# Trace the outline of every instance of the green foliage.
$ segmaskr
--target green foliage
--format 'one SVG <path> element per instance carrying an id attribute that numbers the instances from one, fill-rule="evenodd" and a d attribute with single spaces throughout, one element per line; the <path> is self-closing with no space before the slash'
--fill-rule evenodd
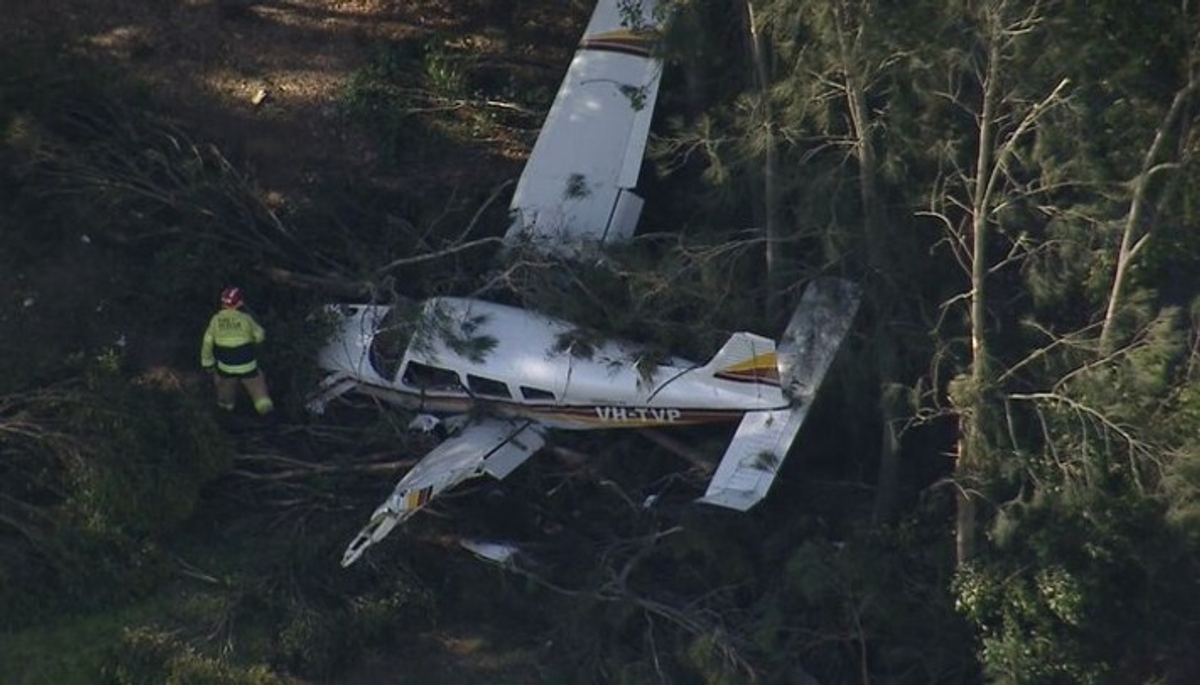
<path id="1" fill-rule="evenodd" d="M 755 637 L 773 673 L 786 674 L 798 663 L 820 680 L 847 678 L 848 673 L 857 673 L 855 679 L 872 679 L 871 674 L 889 674 L 916 682 L 958 682 L 972 671 L 969 631 L 953 615 L 953 609 L 941 583 L 949 572 L 948 559 L 931 546 L 926 523 L 911 520 L 892 530 L 856 531 L 840 542 L 814 536 L 794 548 L 776 577 L 764 583 L 764 593 L 757 603 L 759 616 Z"/>
<path id="2" fill-rule="evenodd" d="M 467 94 L 467 82 L 462 69 L 453 55 L 449 54 L 444 47 L 432 44 L 427 46 L 423 59 L 424 74 L 430 88 L 437 97 L 450 100 L 460 98 Z"/>
<path id="3" fill-rule="evenodd" d="M 1119 2 L 1089 2 L 1067 1 L 1045 15 L 1046 27 L 1057 38 L 1031 46 L 1031 71 L 1053 78 L 1069 77 L 1077 94 L 1078 106 L 1072 109 L 1080 117 L 1070 128 L 1092 132 L 1085 136 L 1056 135 L 1046 136 L 1075 149 L 1069 155 L 1077 160 L 1075 181 L 1132 177 L 1175 88 L 1186 60 L 1187 28 L 1180 22 L 1179 9 L 1164 5 L 1148 6 L 1134 18 L 1129 7 Z"/>
<path id="4" fill-rule="evenodd" d="M 184 312 L 204 312 L 215 308 L 216 293 L 226 284 L 241 283 L 245 269 L 239 258 L 233 257 L 219 243 L 201 240 L 176 240 L 149 249 L 144 261 L 145 269 L 138 275 L 137 286 L 132 290 L 131 304 L 146 312 L 154 314 L 159 325 L 169 325 Z M 169 309 L 161 305 L 168 302 L 176 305 Z"/>
<path id="5" fill-rule="evenodd" d="M 460 318 L 446 306 L 427 306 L 410 320 L 411 333 L 410 344 L 413 348 L 425 354 L 431 354 L 442 345 L 476 363 L 482 363 L 499 342 L 492 335 L 478 334 L 479 327 L 486 323 L 488 314 L 477 314 Z"/>
<path id="6" fill-rule="evenodd" d="M 1180 582 L 1200 570 L 1199 550 L 1187 547 L 1179 529 L 1166 521 L 1164 506 L 1131 492 L 1107 494 L 1093 490 L 1083 493 L 1043 493 L 1029 503 L 1007 507 L 994 533 L 996 551 L 978 564 L 962 570 L 954 582 L 960 611 L 981 629 L 984 669 L 999 681 L 1024 683 L 1069 682 L 1120 682 L 1147 677 L 1168 677 L 1176 666 L 1167 657 L 1176 653 L 1183 635 L 1200 616 Z M 1128 631 L 1130 625 L 1140 626 L 1139 631 Z"/>
<path id="7" fill-rule="evenodd" d="M 16 548 L 6 541 L 3 557 L 0 561 L 0 579 L 6 581 L 0 589 L 0 630 L 13 632 L 41 624 L 47 624 L 65 615 L 109 611 L 145 597 L 156 590 L 169 577 L 171 569 L 162 549 L 152 542 L 140 542 L 116 533 L 64 527 L 56 532 L 54 539 L 32 550 Z"/>
<path id="8" fill-rule="evenodd" d="M 121 647 L 115 651 L 114 663 L 105 667 L 100 683 L 108 685 L 287 685 L 296 681 L 275 674 L 264 664 L 242 667 L 231 664 L 220 658 L 199 653 L 172 633 L 143 628 L 126 630 L 123 635 Z"/>
<path id="9" fill-rule="evenodd" d="M 334 573 L 334 545 L 345 541 L 346 526 L 316 526 L 306 532 L 259 519 L 243 510 L 235 516 L 210 502 L 206 514 L 229 539 L 214 545 L 214 534 L 197 535 L 205 522 L 199 521 L 172 541 L 174 555 L 203 561 L 202 568 L 177 559 L 186 576 L 161 595 L 169 609 L 143 612 L 126 618 L 123 642 L 106 655 L 105 672 L 111 682 L 194 682 L 300 682 L 333 682 L 343 677 L 368 655 L 386 652 L 413 632 L 428 630 L 438 612 L 434 597 L 405 568 L 397 564 L 351 573 Z"/>
<path id="10" fill-rule="evenodd" d="M 402 42 L 375 47 L 367 64 L 353 73 L 343 88 L 341 106 L 349 120 L 365 128 L 378 142 L 379 158 L 385 168 L 397 168 L 402 165 L 428 162 L 453 147 L 460 132 L 479 133 L 496 127 L 495 113 L 485 109 L 478 110 L 469 102 L 480 86 L 475 80 L 471 54 L 445 38 L 433 36 L 421 41 Z"/>
<path id="11" fill-rule="evenodd" d="M 305 677 L 325 679 L 335 678 L 368 653 L 386 648 L 405 632 L 425 627 L 436 607 L 431 596 L 402 576 L 398 578 L 377 577 L 375 586 L 339 599 L 336 603 L 323 606 L 310 604 L 280 595 L 272 599 L 279 604 L 282 616 L 277 634 L 278 638 L 273 650 L 277 660 L 286 665 L 289 672 Z"/>
<path id="12" fill-rule="evenodd" d="M 716 244 L 683 240 L 676 243 L 649 241 L 632 246 L 608 248 L 603 261 L 563 261 L 543 258 L 523 260 L 518 252 L 512 256 L 518 266 L 511 271 L 510 282 L 524 306 L 577 324 L 579 328 L 558 342 L 584 356 L 603 338 L 633 341 L 645 345 L 644 359 L 651 360 L 678 354 L 699 361 L 714 353 L 734 330 L 750 330 L 769 335 L 783 324 L 763 320 L 761 282 L 755 278 L 757 240 L 747 239 Z"/>
<path id="13" fill-rule="evenodd" d="M 1200 549 L 1200 451 L 1194 438 L 1196 429 L 1200 424 L 1200 390 L 1194 378 L 1189 377 L 1189 382 L 1177 388 L 1172 398 L 1169 428 L 1177 439 L 1176 447 L 1163 455 L 1162 476 L 1162 494 L 1168 505 L 1167 515 L 1172 524 L 1187 535 L 1190 549 Z"/>
<path id="14" fill-rule="evenodd" d="M 417 56 L 411 46 L 399 45 L 376 50 L 372 60 L 368 65 L 352 74 L 342 93 L 342 106 L 349 118 L 367 127 L 378 137 L 385 164 L 396 164 L 402 149 L 406 146 L 417 123 L 407 117 L 408 89 L 414 86 L 408 74 L 417 73 L 415 67 Z"/>
<path id="15" fill-rule="evenodd" d="M 293 416 L 300 417 L 304 407 L 326 373 L 315 364 L 319 350 L 325 346 L 336 329 L 338 319 L 329 311 L 318 307 L 307 297 L 275 298 L 271 308 L 257 318 L 266 330 L 267 340 L 261 348 L 259 358 L 270 385 L 272 395 L 279 410 Z"/>
<path id="16" fill-rule="evenodd" d="M 229 447 L 225 436 L 214 423 L 203 394 L 195 388 L 184 388 L 177 378 L 142 377 L 131 382 L 113 369 L 100 367 L 86 381 L 95 400 L 82 406 L 74 421 L 86 431 L 107 436 L 104 444 L 89 461 L 86 472 L 75 477 L 79 486 L 68 506 L 91 527 L 124 531 L 137 535 L 161 534 L 187 519 L 192 513 L 201 487 L 229 466 Z"/>
<path id="17" fill-rule="evenodd" d="M 97 683 L 105 663 L 120 643 L 122 631 L 128 622 L 141 620 L 146 615 L 163 610 L 161 606 L 144 601 L 123 608 L 87 614 L 59 615 L 45 621 L 36 627 L 16 631 L 0 630 L 0 661 L 6 681 L 28 685 L 93 685 Z"/>
<path id="18" fill-rule="evenodd" d="M 1125 309 L 1130 344 L 1102 362 L 1088 364 L 1089 354 L 1070 345 L 1046 348 L 1037 355 L 1038 374 L 1025 369 L 1030 378 L 1061 379 L 1051 392 L 1014 396 L 1034 403 L 1032 417 L 1018 406 L 1008 408 L 1008 440 L 1019 447 L 1016 452 L 994 451 L 995 469 L 983 482 L 989 499 L 1002 503 L 991 527 L 992 550 L 961 571 L 954 583 L 960 610 L 980 631 L 983 667 L 992 678 L 1002 682 L 1116 682 L 1160 678 L 1169 681 L 1196 668 L 1178 639 L 1198 618 L 1197 610 L 1182 597 L 1182 579 L 1200 568 L 1200 548 L 1185 527 L 1197 481 L 1189 457 L 1196 424 L 1187 390 L 1190 364 L 1177 310 L 1155 307 L 1147 292 Z"/>
<path id="19" fill-rule="evenodd" d="M 95 361 L 81 385 L 52 395 L 49 391 L 32 394 L 22 407 L 29 426 L 27 439 L 1 438 L 10 456 L 6 462 L 7 522 L 25 535 L 23 542 L 7 542 L 8 554 L 0 558 L 9 578 L 23 581 L 0 592 L 4 615 L 19 623 L 38 617 L 42 610 L 70 608 L 80 610 L 106 606 L 151 592 L 164 576 L 167 567 L 155 542 L 191 516 L 203 487 L 229 464 L 229 447 L 197 393 L 185 391 L 178 378 L 167 375 L 130 378 L 118 371 L 115 354 Z M 42 582 L 32 585 L 27 582 L 40 573 Z"/>

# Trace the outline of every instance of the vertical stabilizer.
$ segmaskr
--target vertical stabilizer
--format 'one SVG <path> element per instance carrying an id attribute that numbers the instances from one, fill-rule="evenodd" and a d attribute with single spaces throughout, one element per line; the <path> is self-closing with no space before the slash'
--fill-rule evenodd
<path id="1" fill-rule="evenodd" d="M 740 332 L 733 334 L 703 368 L 714 377 L 726 380 L 748 382 L 765 382 L 778 386 L 780 377 L 778 370 L 775 341 L 752 333 Z"/>

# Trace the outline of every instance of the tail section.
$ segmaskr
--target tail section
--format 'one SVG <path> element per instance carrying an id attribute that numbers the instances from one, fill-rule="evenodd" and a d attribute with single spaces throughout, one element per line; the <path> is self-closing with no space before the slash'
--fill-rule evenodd
<path id="1" fill-rule="evenodd" d="M 781 380 L 778 366 L 775 341 L 752 333 L 739 332 L 733 334 L 729 339 L 704 367 L 704 371 L 719 379 L 737 382 L 763 384 L 779 387 Z"/>
<path id="2" fill-rule="evenodd" d="M 792 407 L 775 410 L 750 412 L 744 416 L 717 469 L 701 502 L 743 511 L 747 510 L 766 496 L 806 416 L 817 391 L 844 338 L 848 332 L 860 300 L 860 289 L 855 284 L 839 279 L 820 279 L 810 284 L 787 327 L 778 347 L 771 346 L 770 359 L 777 366 L 775 381 L 792 401 Z M 727 366 L 735 375 L 747 373 L 744 361 Z M 762 358 L 754 357 L 758 360 L 748 366 L 758 375 Z M 732 338 L 718 354 L 716 360 L 735 342 Z"/>
<path id="3" fill-rule="evenodd" d="M 700 502 L 745 511 L 766 496 L 808 411 L 808 404 L 795 407 L 769 411 L 748 412 L 742 420 Z"/>

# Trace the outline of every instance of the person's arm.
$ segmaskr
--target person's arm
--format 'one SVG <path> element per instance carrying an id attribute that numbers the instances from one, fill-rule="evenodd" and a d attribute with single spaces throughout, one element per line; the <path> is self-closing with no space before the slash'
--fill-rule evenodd
<path id="1" fill-rule="evenodd" d="M 262 344 L 265 339 L 265 330 L 257 321 L 253 316 L 250 316 L 251 330 L 252 339 L 255 344 Z"/>
<path id="2" fill-rule="evenodd" d="M 211 320 L 202 338 L 200 361 L 201 365 L 204 369 L 211 370 L 215 364 L 215 358 L 213 352 L 213 347 L 214 341 L 212 333 L 212 324 Z"/>

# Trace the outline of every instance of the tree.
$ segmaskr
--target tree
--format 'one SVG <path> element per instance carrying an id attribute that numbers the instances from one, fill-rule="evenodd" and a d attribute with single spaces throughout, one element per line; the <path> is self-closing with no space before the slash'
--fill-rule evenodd
<path id="1" fill-rule="evenodd" d="M 1161 174 L 1176 173 L 1189 160 L 1194 150 L 1190 139 L 1193 120 L 1186 117 L 1195 94 L 1200 87 L 1200 55 L 1197 51 L 1196 41 L 1200 41 L 1200 30 L 1192 38 L 1193 42 L 1187 58 L 1187 81 L 1175 94 L 1154 135 L 1153 141 L 1146 151 L 1139 170 L 1130 183 L 1129 203 L 1116 256 L 1112 279 L 1098 344 L 1100 355 L 1111 354 L 1114 343 L 1113 337 L 1119 310 L 1124 300 L 1130 268 L 1154 233 L 1153 229 L 1145 227 L 1147 208 L 1155 181 Z M 1151 212 L 1151 219 L 1161 217 L 1163 204 L 1171 201 L 1180 184 L 1168 183 L 1166 188 L 1159 192 L 1159 211 Z M 1187 3 L 1183 4 L 1185 22 L 1189 23 L 1187 9 Z M 1177 142 L 1173 151 L 1166 149 L 1172 140 Z"/>
<path id="2" fill-rule="evenodd" d="M 1048 110 L 1063 103 L 1067 83 L 1065 79 L 1034 101 L 1016 79 L 1019 42 L 1030 40 L 1042 18 L 1040 5 L 1029 7 L 1002 0 L 982 2 L 973 18 L 977 23 L 978 53 L 969 60 L 968 89 L 975 101 L 955 92 L 945 94 L 973 119 L 973 151 L 966 166 L 951 156 L 945 160 L 948 172 L 936 182 L 939 191 L 929 212 L 944 226 L 948 244 L 967 276 L 967 290 L 955 300 L 965 303 L 969 344 L 966 361 L 967 371 L 957 378 L 950 391 L 960 426 L 956 471 L 959 489 L 956 522 L 956 556 L 961 566 L 978 554 L 979 497 L 977 481 L 989 458 L 989 433 L 993 428 L 990 407 L 994 405 L 997 375 L 995 354 L 990 341 L 989 283 L 993 274 L 1021 257 L 1027 248 L 1019 237 L 1009 241 L 1007 254 L 997 259 L 990 252 L 1005 239 L 1002 211 L 1036 190 L 1020 178 L 1021 155 Z"/>

